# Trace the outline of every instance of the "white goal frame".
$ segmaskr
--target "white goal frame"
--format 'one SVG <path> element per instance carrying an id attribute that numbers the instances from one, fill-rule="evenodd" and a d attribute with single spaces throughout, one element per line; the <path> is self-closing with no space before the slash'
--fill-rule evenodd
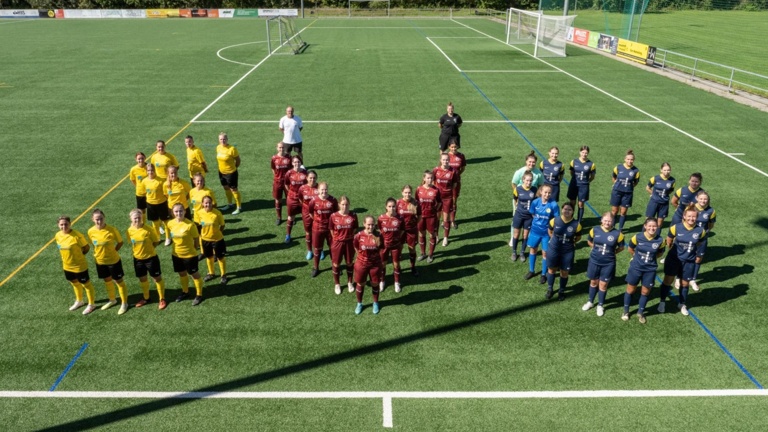
<path id="1" fill-rule="evenodd" d="M 373 3 L 374 2 L 387 2 L 386 15 L 388 18 L 390 15 L 391 4 L 391 0 L 348 0 L 348 17 L 352 18 L 352 12 L 351 3 L 355 2 L 356 3 L 369 2 Z"/>
<path id="2" fill-rule="evenodd" d="M 550 56 L 565 57 L 566 38 L 568 29 L 572 24 L 576 16 L 572 15 L 560 16 L 546 15 L 541 11 L 531 11 L 512 8 L 507 10 L 506 31 L 506 41 L 507 45 L 522 44 L 534 44 L 534 58 Z"/>
<path id="3" fill-rule="evenodd" d="M 295 30 L 293 21 L 294 17 L 279 15 L 266 19 L 267 45 L 269 54 L 300 54 L 308 45 Z M 277 38 L 273 39 L 273 32 L 277 32 Z"/>

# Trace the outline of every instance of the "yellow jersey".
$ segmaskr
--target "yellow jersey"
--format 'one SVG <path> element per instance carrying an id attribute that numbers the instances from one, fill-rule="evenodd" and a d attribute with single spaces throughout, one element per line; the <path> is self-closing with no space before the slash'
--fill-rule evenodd
<path id="1" fill-rule="evenodd" d="M 142 186 L 145 192 L 144 194 L 146 197 L 147 203 L 155 205 L 165 203 L 167 200 L 167 198 L 163 181 L 156 177 L 155 179 L 145 178 L 142 182 Z"/>
<path id="2" fill-rule="evenodd" d="M 157 177 L 163 180 L 167 179 L 167 168 L 170 166 L 174 166 L 178 167 L 179 164 L 176 158 L 173 154 L 167 152 L 164 154 L 155 153 L 150 157 L 149 162 L 154 165 Z"/>
<path id="3" fill-rule="evenodd" d="M 163 187 L 168 198 L 168 207 L 172 208 L 175 204 L 179 203 L 183 205 L 186 210 L 189 206 L 188 197 L 191 188 L 189 183 L 181 178 L 169 185 L 167 181 L 163 183 Z"/>
<path id="4" fill-rule="evenodd" d="M 173 246 L 172 255 L 181 258 L 192 258 L 198 255 L 195 249 L 199 235 L 196 225 L 186 218 L 180 222 L 174 219 L 167 222 L 167 227 L 170 232 L 171 239 L 173 240 Z"/>
<path id="5" fill-rule="evenodd" d="M 144 178 L 147 178 L 147 174 L 146 167 L 141 167 L 137 165 L 133 166 L 129 173 L 129 178 L 131 182 L 135 184 L 137 196 L 145 196 L 146 194 L 145 190 L 141 187 L 141 183 Z"/>
<path id="6" fill-rule="evenodd" d="M 203 210 L 196 214 L 199 218 L 199 223 L 201 226 L 201 237 L 203 241 L 208 241 L 210 242 L 222 240 L 223 236 L 222 230 L 225 225 L 224 219 L 222 213 L 216 209 L 212 209 L 210 212 Z"/>
<path id="7" fill-rule="evenodd" d="M 194 146 L 191 148 L 187 148 L 186 153 L 188 165 L 189 175 L 192 179 L 196 173 L 201 173 L 204 177 L 205 173 L 203 169 L 203 165 L 205 162 L 204 156 L 201 150 Z"/>
<path id="8" fill-rule="evenodd" d="M 67 235 L 61 231 L 56 233 L 55 238 L 56 243 L 62 257 L 63 269 L 70 272 L 79 273 L 87 270 L 87 263 L 82 250 L 88 243 L 85 237 L 82 233 L 73 229 Z"/>
<path id="9" fill-rule="evenodd" d="M 131 241 L 133 257 L 140 260 L 145 260 L 153 257 L 156 255 L 155 244 L 159 243 L 159 239 L 154 230 L 149 228 L 144 224 L 142 227 L 138 228 L 131 226 L 127 229 L 127 238 Z"/>
<path id="10" fill-rule="evenodd" d="M 225 146 L 220 144 L 217 147 L 217 154 L 218 170 L 223 174 L 230 174 L 234 173 L 237 169 L 236 162 L 236 158 L 239 157 L 239 153 L 236 148 L 230 145 Z"/>
<path id="11" fill-rule="evenodd" d="M 116 263 L 121 259 L 116 249 L 116 245 L 123 242 L 122 235 L 112 226 L 106 225 L 104 229 L 100 229 L 95 226 L 91 227 L 88 231 L 88 235 L 94 247 L 94 257 L 97 264 L 106 265 L 111 265 Z"/>
<path id="12" fill-rule="evenodd" d="M 199 223 L 198 214 L 203 211 L 202 205 L 202 201 L 205 196 L 209 196 L 213 199 L 212 203 L 215 208 L 216 204 L 215 194 L 211 190 L 204 186 L 203 189 L 198 189 L 195 187 L 189 191 L 189 195 L 190 201 L 193 211 L 193 218 L 194 222 Z"/>

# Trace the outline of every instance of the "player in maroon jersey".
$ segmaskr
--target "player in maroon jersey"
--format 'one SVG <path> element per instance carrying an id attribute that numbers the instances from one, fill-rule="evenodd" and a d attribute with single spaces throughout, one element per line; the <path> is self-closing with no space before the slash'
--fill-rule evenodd
<path id="1" fill-rule="evenodd" d="M 397 201 L 397 209 L 398 215 L 400 215 L 404 222 L 404 239 L 409 251 L 409 257 L 411 268 L 411 272 L 413 276 L 418 276 L 415 264 L 417 256 L 416 253 L 416 244 L 418 240 L 418 224 L 421 217 L 421 208 L 416 200 L 413 196 L 413 188 L 409 185 L 405 185 L 402 190 L 402 199 Z"/>
<path id="2" fill-rule="evenodd" d="M 455 229 L 459 227 L 456 222 L 456 215 L 459 197 L 461 189 L 461 177 L 467 165 L 465 155 L 458 151 L 458 145 L 455 139 L 452 139 L 449 143 L 449 149 L 448 153 L 449 157 L 449 165 L 453 168 L 456 173 L 456 180 L 454 188 L 454 195 L 453 206 L 450 211 L 450 217 L 451 227 Z"/>
<path id="3" fill-rule="evenodd" d="M 294 224 L 294 217 L 302 211 L 302 202 L 300 194 L 300 187 L 307 183 L 307 171 L 301 168 L 301 161 L 298 156 L 294 156 L 291 161 L 293 168 L 287 172 L 284 178 L 284 186 L 287 197 L 287 205 L 288 215 L 286 227 L 286 232 L 285 243 L 290 243 L 291 239 L 291 231 Z"/>
<path id="4" fill-rule="evenodd" d="M 440 192 L 433 184 L 433 173 L 430 171 L 425 171 L 423 175 L 423 181 L 416 191 L 416 199 L 420 207 L 421 217 L 418 222 L 419 242 L 421 254 L 418 259 L 420 261 L 426 258 L 430 264 L 433 260 L 433 256 L 437 238 L 438 215 L 440 211 L 442 203 Z M 429 256 L 425 255 L 427 231 L 429 234 Z"/>
<path id="5" fill-rule="evenodd" d="M 305 232 L 305 240 L 307 252 L 306 257 L 307 260 L 312 259 L 312 223 L 313 219 L 311 214 L 309 212 L 309 204 L 318 193 L 317 174 L 314 170 L 310 170 L 307 174 L 307 183 L 303 185 L 299 188 L 299 195 L 301 200 L 302 210 L 301 209 L 302 220 Z"/>
<path id="6" fill-rule="evenodd" d="M 343 257 L 346 263 L 347 283 L 349 292 L 354 292 L 353 275 L 353 263 L 355 251 L 352 244 L 354 236 L 359 227 L 357 215 L 350 211 L 350 202 L 347 196 L 342 195 L 338 200 L 338 212 L 331 214 L 329 223 L 331 240 L 331 246 L 330 250 L 335 289 L 336 295 L 341 294 L 340 277 L 341 272 L 340 267 Z"/>
<path id="7" fill-rule="evenodd" d="M 384 242 L 381 252 L 382 269 L 380 279 L 380 292 L 384 291 L 386 285 L 385 282 L 386 266 L 389 256 L 391 255 L 393 266 L 395 292 L 399 293 L 401 291 L 400 276 L 400 257 L 402 249 L 402 243 L 404 231 L 404 222 L 397 212 L 397 204 L 395 199 L 390 197 L 386 202 L 386 212 L 380 216 L 377 221 L 377 226 Z"/>
<path id="8" fill-rule="evenodd" d="M 455 170 L 449 165 L 450 157 L 447 153 L 443 153 L 440 158 L 440 165 L 433 169 L 434 182 L 440 192 L 442 201 L 442 219 L 444 234 L 442 245 L 447 246 L 451 226 L 450 223 L 450 212 L 452 211 L 456 196 L 456 189 L 455 187 L 457 178 Z"/>
<path id="9" fill-rule="evenodd" d="M 328 194 L 328 186 L 326 182 L 323 182 L 318 185 L 318 195 L 309 203 L 309 211 L 313 218 L 312 229 L 312 249 L 314 261 L 314 266 L 312 272 L 312 277 L 316 277 L 319 273 L 319 261 L 324 259 L 325 255 L 323 250 L 326 243 L 330 246 L 330 235 L 329 222 L 331 214 L 338 211 L 338 203 L 336 199 Z"/>
<path id="10" fill-rule="evenodd" d="M 291 158 L 285 151 L 284 145 L 282 142 L 278 142 L 276 147 L 277 151 L 276 155 L 272 156 L 271 161 L 271 167 L 273 174 L 273 180 L 272 195 L 275 201 L 275 208 L 277 216 L 276 225 L 280 224 L 282 220 L 282 201 L 283 193 L 285 188 L 284 183 L 284 178 L 286 174 L 291 168 Z"/>
<path id="11" fill-rule="evenodd" d="M 364 286 L 369 278 L 371 282 L 373 299 L 373 313 L 378 314 L 380 309 L 378 304 L 379 290 L 379 277 L 382 265 L 380 250 L 383 246 L 381 236 L 376 233 L 374 228 L 376 223 L 374 217 L 369 215 L 364 218 L 364 229 L 355 235 L 353 242 L 353 246 L 357 254 L 354 267 L 354 277 L 356 288 L 356 296 L 357 302 L 355 314 L 359 315 L 363 309 L 363 302 L 362 304 Z"/>

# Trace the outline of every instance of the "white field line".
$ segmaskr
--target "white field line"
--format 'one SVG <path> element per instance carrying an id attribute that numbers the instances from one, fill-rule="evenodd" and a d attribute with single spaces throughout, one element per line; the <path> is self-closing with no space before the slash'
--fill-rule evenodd
<path id="1" fill-rule="evenodd" d="M 233 45 L 228 46 L 221 49 L 217 51 L 216 56 L 225 61 L 241 65 L 255 67 L 256 65 L 239 62 L 225 58 L 220 53 L 225 50 L 236 47 L 253 44 L 260 43 L 266 43 L 266 41 L 257 41 L 253 42 L 250 42 Z"/>
<path id="2" fill-rule="evenodd" d="M 482 36 L 469 36 L 465 37 L 451 36 L 430 36 L 431 39 L 487 39 L 486 37 Z"/>
<path id="3" fill-rule="evenodd" d="M 382 406 L 383 414 L 383 427 L 388 428 L 393 428 L 392 403 L 392 397 L 383 397 L 382 402 L 383 408 Z"/>
<path id="4" fill-rule="evenodd" d="M 729 153 L 730 155 L 735 156 L 743 156 L 746 154 L 744 153 Z"/>
<path id="5" fill-rule="evenodd" d="M 466 70 L 462 72 L 469 73 L 557 73 L 560 71 L 552 70 Z"/>
<path id="6" fill-rule="evenodd" d="M 412 26 L 391 27 L 369 26 L 371 27 L 355 26 L 320 26 L 318 27 L 313 27 L 313 30 L 320 29 L 384 29 L 408 29 L 412 30 L 416 28 Z M 441 27 L 419 27 L 420 30 L 443 29 L 462 29 L 461 27 L 451 26 L 443 26 Z"/>
<path id="7" fill-rule="evenodd" d="M 320 124 L 421 124 L 431 124 L 436 123 L 436 120 L 313 120 L 303 120 L 303 123 Z M 573 123 L 583 123 L 588 124 L 605 123 L 609 124 L 616 123 L 620 124 L 643 123 L 647 124 L 660 123 L 659 121 L 651 120 L 508 120 L 516 124 L 529 123 L 542 123 L 555 124 L 564 123 L 568 124 Z M 274 120 L 199 120 L 192 123 L 244 123 L 265 124 L 278 123 Z M 507 120 L 467 120 L 463 123 L 494 124 L 507 124 Z"/>
<path id="8" fill-rule="evenodd" d="M 708 143 L 701 139 L 651 114 L 590 83 L 542 59 L 536 58 L 539 61 L 585 85 L 625 105 L 641 113 L 707 147 L 741 164 L 768 178 L 768 173 L 761 170 L 735 157 L 729 153 L 713 145 Z M 503 41 L 455 20 L 451 20 L 461 25 L 506 45 L 508 45 Z M 532 57 L 534 56 L 518 48 L 513 46 L 511 47 Z"/>
<path id="9" fill-rule="evenodd" d="M 439 46 L 428 37 L 426 39 L 441 53 L 442 53 L 445 58 L 451 63 L 458 72 L 462 72 L 462 71 L 447 55 Z"/>

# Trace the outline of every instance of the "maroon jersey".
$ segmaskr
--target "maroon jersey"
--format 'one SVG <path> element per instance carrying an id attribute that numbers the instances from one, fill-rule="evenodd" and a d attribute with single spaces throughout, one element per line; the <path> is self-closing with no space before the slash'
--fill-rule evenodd
<path id="1" fill-rule="evenodd" d="M 368 234 L 364 231 L 360 231 L 355 236 L 353 240 L 353 246 L 357 253 L 356 265 L 371 266 L 381 266 L 380 250 L 383 245 L 380 236 L 374 233 L 372 234 Z"/>
<path id="2" fill-rule="evenodd" d="M 452 196 L 454 187 L 457 180 L 456 171 L 452 168 L 444 169 L 438 166 L 439 167 L 434 168 L 433 173 L 435 186 L 439 189 L 441 193 L 444 197 L 448 197 Z"/>
<path id="3" fill-rule="evenodd" d="M 434 217 L 438 216 L 439 207 L 441 204 L 441 196 L 440 192 L 436 187 L 432 186 L 427 187 L 422 185 L 417 188 L 416 193 L 416 198 L 419 204 L 421 216 L 425 218 Z"/>
<path id="4" fill-rule="evenodd" d="M 274 174 L 273 182 L 277 184 L 282 184 L 285 176 L 288 171 L 292 168 L 290 156 L 274 155 L 271 160 L 271 168 Z"/>
<path id="5" fill-rule="evenodd" d="M 317 184 L 313 186 L 307 184 L 303 184 L 299 189 L 299 196 L 301 200 L 302 204 L 302 211 L 308 214 L 309 203 L 316 197 L 318 193 Z"/>
<path id="6" fill-rule="evenodd" d="M 453 168 L 456 173 L 456 183 L 461 183 L 461 176 L 466 166 L 466 158 L 462 153 L 457 151 L 455 154 L 451 153 L 448 153 L 449 157 L 449 165 Z"/>
<path id="7" fill-rule="evenodd" d="M 307 173 L 306 170 L 300 168 L 299 171 L 295 171 L 292 169 L 287 172 L 284 178 L 284 184 L 288 191 L 288 199 L 295 200 L 300 200 L 300 189 L 306 182 Z"/>
<path id="8" fill-rule="evenodd" d="M 333 241 L 336 242 L 351 241 L 354 237 L 355 233 L 359 228 L 357 215 L 355 213 L 351 212 L 345 215 L 338 212 L 331 214 L 329 223 Z"/>
<path id="9" fill-rule="evenodd" d="M 323 199 L 317 196 L 310 202 L 308 209 L 313 218 L 313 231 L 329 231 L 329 221 L 331 214 L 338 211 L 338 202 L 333 196 L 328 195 L 326 199 Z"/>
<path id="10" fill-rule="evenodd" d="M 384 245 L 387 247 L 397 247 L 402 245 L 402 237 L 405 225 L 403 219 L 397 214 L 393 217 L 391 217 L 386 214 L 382 214 L 378 219 L 377 224 L 379 230 L 384 241 Z"/>
<path id="11" fill-rule="evenodd" d="M 403 219 L 404 225 L 404 231 L 413 231 L 417 230 L 417 223 L 418 219 L 421 215 L 421 208 L 418 204 L 418 201 L 414 200 L 413 205 L 415 208 L 415 212 L 410 209 L 411 205 L 412 204 L 402 199 L 397 201 L 397 212 L 399 216 Z"/>

